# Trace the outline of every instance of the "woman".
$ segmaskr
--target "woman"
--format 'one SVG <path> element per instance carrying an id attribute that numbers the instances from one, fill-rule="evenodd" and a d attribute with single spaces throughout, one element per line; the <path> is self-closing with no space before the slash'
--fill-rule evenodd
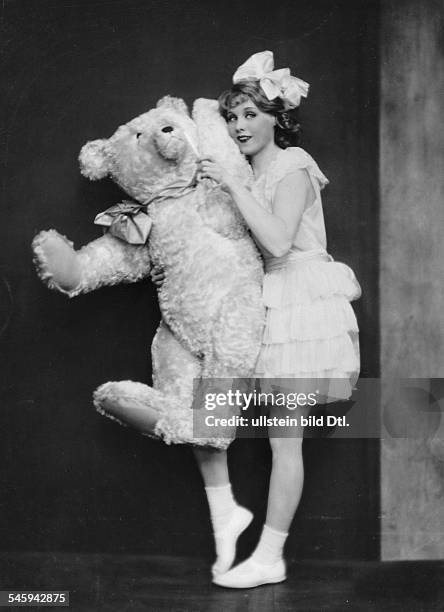
<path id="1" fill-rule="evenodd" d="M 220 111 L 227 123 L 229 134 L 250 162 L 254 177 L 251 190 L 241 184 L 225 169 L 210 159 L 201 161 L 201 176 L 215 180 L 229 192 L 242 215 L 264 257 L 265 271 L 263 295 L 267 311 L 263 342 L 257 365 L 257 376 L 263 379 L 287 379 L 281 388 L 288 391 L 289 379 L 299 379 L 304 391 L 315 392 L 319 403 L 348 398 L 359 373 L 358 327 L 349 301 L 360 297 L 360 287 L 349 267 L 332 260 L 326 250 L 326 238 L 320 191 L 328 182 L 313 159 L 297 145 L 300 128 L 297 119 L 297 107 L 308 92 L 308 84 L 290 75 L 289 69 L 273 71 L 273 53 L 266 51 L 254 55 L 237 70 L 233 78 L 234 86 L 219 97 Z M 266 519 L 258 545 L 249 559 L 231 569 L 238 537 L 251 521 L 251 513 L 237 504 L 232 495 L 225 452 L 195 448 L 194 452 L 205 484 L 215 536 L 217 558 L 213 568 L 213 583 L 226 587 L 244 588 L 283 581 L 286 576 L 283 547 L 301 496 L 303 483 L 302 430 L 300 426 L 296 436 L 276 437 L 271 431 L 269 438 L 273 456 Z"/>

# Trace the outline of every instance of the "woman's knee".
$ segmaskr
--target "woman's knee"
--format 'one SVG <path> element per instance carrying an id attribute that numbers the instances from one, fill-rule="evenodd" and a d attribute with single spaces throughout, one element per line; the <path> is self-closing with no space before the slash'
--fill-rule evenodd
<path id="1" fill-rule="evenodd" d="M 195 457 L 200 459 L 204 461 L 213 462 L 226 461 L 227 455 L 227 451 L 210 447 L 193 446 L 192 449 Z"/>
<path id="2" fill-rule="evenodd" d="M 280 438 L 270 437 L 269 441 L 274 461 L 276 458 L 287 457 L 298 457 L 302 455 L 302 437 Z"/>

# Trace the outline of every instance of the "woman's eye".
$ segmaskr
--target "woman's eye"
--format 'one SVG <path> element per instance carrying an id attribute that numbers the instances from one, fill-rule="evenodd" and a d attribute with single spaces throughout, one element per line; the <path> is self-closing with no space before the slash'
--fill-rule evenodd
<path id="1" fill-rule="evenodd" d="M 236 118 L 235 116 L 228 116 L 227 118 L 227 122 L 234 122 Z"/>
<path id="2" fill-rule="evenodd" d="M 247 112 L 245 116 L 248 118 L 252 118 L 256 117 L 256 114 L 252 112 Z"/>

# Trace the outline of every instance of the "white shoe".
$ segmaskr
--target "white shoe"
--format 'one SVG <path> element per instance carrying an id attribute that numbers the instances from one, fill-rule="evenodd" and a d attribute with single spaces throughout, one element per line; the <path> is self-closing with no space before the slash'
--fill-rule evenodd
<path id="1" fill-rule="evenodd" d="M 224 574 L 218 575 L 213 579 L 213 583 L 228 588 L 250 588 L 266 584 L 272 584 L 281 582 L 286 579 L 286 568 L 283 559 L 271 565 L 266 565 L 260 564 L 250 557 L 245 561 Z"/>
<path id="2" fill-rule="evenodd" d="M 250 511 L 243 507 L 237 506 L 233 511 L 232 515 L 228 523 L 225 527 L 214 534 L 217 558 L 212 567 L 212 573 L 213 577 L 228 571 L 233 563 L 236 553 L 236 547 L 237 541 L 241 533 L 246 529 L 253 519 L 253 515 Z"/>

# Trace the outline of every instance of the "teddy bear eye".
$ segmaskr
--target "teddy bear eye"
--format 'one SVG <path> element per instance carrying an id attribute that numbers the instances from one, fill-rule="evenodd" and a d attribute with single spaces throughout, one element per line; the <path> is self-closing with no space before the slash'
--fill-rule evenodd
<path id="1" fill-rule="evenodd" d="M 161 129 L 162 132 L 167 133 L 171 132 L 175 129 L 171 126 L 167 126 Z"/>
<path id="2" fill-rule="evenodd" d="M 142 133 L 141 132 L 137 132 L 136 137 L 137 139 L 141 137 L 142 135 Z"/>

